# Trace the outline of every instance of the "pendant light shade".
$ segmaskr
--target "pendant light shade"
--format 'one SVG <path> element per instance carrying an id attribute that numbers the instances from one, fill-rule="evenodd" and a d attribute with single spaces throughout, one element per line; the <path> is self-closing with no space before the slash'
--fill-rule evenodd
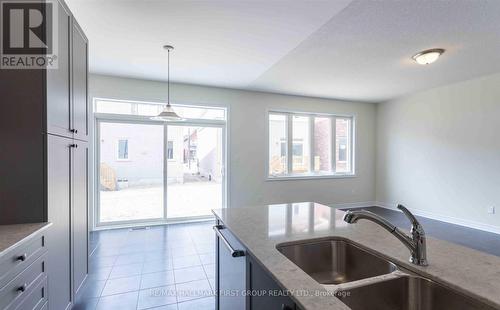
<path id="1" fill-rule="evenodd" d="M 164 109 L 159 115 L 150 118 L 153 120 L 164 121 L 184 121 L 184 118 L 181 117 L 175 112 L 170 104 L 170 53 L 174 48 L 174 47 L 170 45 L 166 45 L 162 47 L 167 50 L 168 54 L 167 55 L 168 59 L 167 74 L 167 104 Z"/>
<path id="2" fill-rule="evenodd" d="M 175 112 L 170 104 L 168 104 L 161 113 L 156 116 L 150 118 L 153 120 L 166 121 L 182 121 L 185 119 L 181 117 Z"/>

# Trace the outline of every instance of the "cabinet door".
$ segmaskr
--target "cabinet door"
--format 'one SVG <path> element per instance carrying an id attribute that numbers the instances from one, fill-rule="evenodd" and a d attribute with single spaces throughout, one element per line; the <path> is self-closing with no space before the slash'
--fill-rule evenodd
<path id="1" fill-rule="evenodd" d="M 72 35 L 72 119 L 73 138 L 88 141 L 88 112 L 89 114 L 88 104 L 88 42 L 83 32 L 75 20 L 73 20 Z"/>
<path id="2" fill-rule="evenodd" d="M 71 14 L 64 4 L 58 1 L 53 2 L 58 5 L 58 17 L 56 26 L 58 30 L 58 47 L 57 51 L 58 63 L 58 68 L 47 70 L 47 132 L 53 134 L 69 137 L 72 137 L 71 122 L 70 77 L 70 56 Z"/>
<path id="3" fill-rule="evenodd" d="M 247 256 L 247 290 L 254 292 L 264 292 L 267 294 L 256 294 L 252 297 L 251 293 L 247 298 L 247 309 L 252 310 L 295 310 L 295 304 L 290 297 L 286 297 L 286 291 L 282 289 L 270 275 L 267 271 L 262 268 L 251 256 Z M 272 293 L 280 291 L 282 292 L 278 294 Z"/>
<path id="4" fill-rule="evenodd" d="M 75 145 L 72 152 L 72 201 L 72 230 L 73 242 L 72 246 L 73 250 L 73 282 L 74 296 L 76 296 L 84 281 L 88 272 L 88 195 L 88 165 L 89 161 L 88 144 L 85 142 L 75 141 Z"/>
<path id="5" fill-rule="evenodd" d="M 221 237 L 217 237 L 216 242 L 217 255 L 216 280 L 217 292 L 221 293 L 217 297 L 216 302 L 218 310 L 224 310 L 245 309 L 245 296 L 242 294 L 246 288 L 246 256 L 233 257 L 231 252 Z M 237 241 L 227 229 L 219 229 L 220 234 L 225 238 L 230 246 L 234 249 L 245 251 L 241 244 Z"/>
<path id="6" fill-rule="evenodd" d="M 48 221 L 53 224 L 48 233 L 47 243 L 48 253 L 47 267 L 49 282 L 49 309 L 54 310 L 65 310 L 72 300 L 71 287 L 72 287 L 71 274 L 71 235 L 70 231 L 71 223 L 70 213 L 71 203 L 71 182 L 70 178 L 71 170 L 71 154 L 72 140 L 52 135 L 48 135 L 47 142 L 47 182 L 48 192 L 47 203 Z"/>

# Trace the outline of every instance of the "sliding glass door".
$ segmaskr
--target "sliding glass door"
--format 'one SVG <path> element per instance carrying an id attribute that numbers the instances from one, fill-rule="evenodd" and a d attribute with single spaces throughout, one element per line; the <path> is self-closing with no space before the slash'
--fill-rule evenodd
<path id="1" fill-rule="evenodd" d="M 142 123 L 98 121 L 99 131 L 99 204 L 98 213 L 99 223 L 104 225 L 114 223 L 121 223 L 159 220 L 165 218 L 164 197 L 164 179 L 163 175 L 165 150 L 163 146 L 164 136 L 164 126 L 150 123 Z"/>
<path id="2" fill-rule="evenodd" d="M 167 125 L 168 139 L 166 149 L 168 161 L 167 174 L 167 215 L 169 219 L 207 216 L 211 214 L 211 209 L 220 208 L 223 202 L 223 173 L 224 169 L 223 160 L 223 127 L 193 125 Z"/>
<path id="3" fill-rule="evenodd" d="M 97 226 L 145 223 L 156 221 L 184 220 L 211 216 L 211 209 L 223 208 L 225 204 L 225 124 L 217 123 L 188 121 L 180 123 L 163 123 L 144 119 L 140 120 L 112 118 L 96 118 L 98 171 Z"/>

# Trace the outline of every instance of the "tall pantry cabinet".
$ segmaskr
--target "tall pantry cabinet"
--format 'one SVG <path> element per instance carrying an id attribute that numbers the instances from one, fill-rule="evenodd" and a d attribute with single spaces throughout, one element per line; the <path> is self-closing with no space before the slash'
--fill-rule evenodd
<path id="1" fill-rule="evenodd" d="M 0 190 L 0 224 L 11 224 L 49 221 L 53 224 L 46 237 L 48 252 L 47 266 L 48 284 L 48 304 L 50 310 L 59 310 L 70 309 L 88 273 L 88 239 L 89 120 L 88 89 L 88 40 L 65 3 L 61 0 L 53 2 L 58 6 L 58 69 L 21 69 L 0 70 L 1 83 L 0 110 Z"/>

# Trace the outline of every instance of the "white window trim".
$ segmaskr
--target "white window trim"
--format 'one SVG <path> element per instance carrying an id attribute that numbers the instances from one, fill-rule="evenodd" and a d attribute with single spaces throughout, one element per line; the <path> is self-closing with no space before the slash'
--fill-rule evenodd
<path id="1" fill-rule="evenodd" d="M 356 126 L 355 115 L 349 115 L 325 113 L 320 113 L 284 110 L 276 110 L 267 110 L 266 119 L 266 136 L 267 134 L 266 155 L 267 159 L 266 166 L 266 181 L 292 180 L 325 179 L 351 178 L 356 177 L 355 162 L 355 131 Z M 279 175 L 270 175 L 269 166 L 269 145 L 270 133 L 269 118 L 270 114 L 278 114 L 286 116 L 287 128 L 286 132 L 287 148 L 287 171 L 293 171 L 293 125 L 291 119 L 292 115 L 307 116 L 310 118 L 309 122 L 310 128 L 309 132 L 310 136 L 310 170 L 312 170 L 314 163 L 313 155 L 314 151 L 314 117 L 327 117 L 331 118 L 331 131 L 332 137 L 330 154 L 331 166 L 332 172 L 326 172 L 290 173 Z M 351 151 L 350 152 L 351 172 L 334 172 L 336 168 L 336 118 L 347 118 L 351 120 L 350 125 L 350 136 L 349 138 Z"/>

